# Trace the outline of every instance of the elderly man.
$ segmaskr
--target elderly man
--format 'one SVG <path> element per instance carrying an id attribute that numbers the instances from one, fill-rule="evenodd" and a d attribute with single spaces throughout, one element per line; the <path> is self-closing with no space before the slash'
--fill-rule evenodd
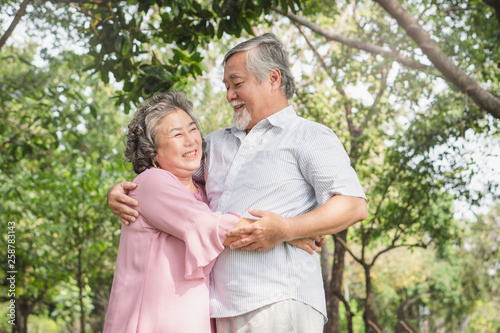
<path id="1" fill-rule="evenodd" d="M 218 333 L 249 332 L 322 332 L 326 316 L 325 300 L 319 258 L 284 242 L 295 239 L 339 232 L 367 217 L 366 198 L 347 154 L 335 134 L 325 126 L 298 117 L 289 102 L 293 95 L 295 87 L 287 56 L 280 41 L 272 34 L 264 34 L 241 43 L 229 51 L 224 58 L 224 83 L 227 90 L 227 99 L 234 111 L 234 125 L 206 136 L 206 157 L 197 175 L 204 180 L 211 209 L 225 213 L 231 211 L 247 217 L 259 217 L 256 223 L 231 230 L 228 235 L 240 237 L 221 253 L 212 271 L 211 288 L 212 317 L 216 319 Z M 113 186 L 108 196 L 110 208 L 124 222 L 134 219 L 137 213 L 122 203 L 138 204 L 124 194 L 133 186 L 126 182 Z"/>

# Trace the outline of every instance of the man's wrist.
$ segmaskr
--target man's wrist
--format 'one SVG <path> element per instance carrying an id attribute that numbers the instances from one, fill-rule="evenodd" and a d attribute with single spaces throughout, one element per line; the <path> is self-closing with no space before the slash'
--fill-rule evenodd
<path id="1" fill-rule="evenodd" d="M 284 221 L 286 225 L 284 237 L 284 241 L 286 242 L 294 240 L 300 238 L 304 238 L 299 235 L 297 235 L 296 225 L 295 220 L 295 218 L 284 218 Z"/>

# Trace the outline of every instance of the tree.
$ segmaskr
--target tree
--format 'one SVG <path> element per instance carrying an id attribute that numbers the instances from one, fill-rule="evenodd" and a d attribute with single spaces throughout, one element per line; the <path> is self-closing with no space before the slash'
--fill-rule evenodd
<path id="1" fill-rule="evenodd" d="M 4 146 L 1 157 L 4 167 L 0 175 L 5 202 L 1 205 L 2 217 L 16 224 L 16 325 L 12 329 L 17 332 L 27 332 L 28 315 L 35 313 L 51 314 L 45 309 L 52 308 L 60 295 L 55 295 L 55 290 L 64 290 L 64 284 L 75 282 L 78 292 L 80 320 L 79 328 L 83 332 L 87 323 L 86 316 L 92 308 L 92 301 L 86 292 L 93 281 L 111 280 L 117 245 L 114 219 L 105 205 L 105 194 L 108 188 L 126 173 L 119 153 L 121 134 L 121 113 L 115 111 L 111 99 L 113 90 L 104 86 L 81 70 L 81 62 L 75 60 L 80 58 L 73 53 L 64 53 L 56 59 L 48 58 L 49 66 L 43 69 L 30 65 L 28 50 L 10 48 L 9 53 L 3 55 L 9 60 L 21 57 L 25 62 L 13 62 L 18 66 L 17 71 L 4 67 L 5 75 L 2 84 L 2 112 L 5 118 L 0 136 Z M 7 237 L 7 224 L 2 224 L 3 237 Z M 108 284 L 100 288 L 110 288 Z M 4 292 L 2 300 L 8 295 Z"/>
<path id="2" fill-rule="evenodd" d="M 478 79 L 463 71 L 453 62 L 458 60 L 455 51 L 445 53 L 442 48 L 448 46 L 443 38 L 452 36 L 444 29 L 427 32 L 415 17 L 422 18 L 421 13 L 432 12 L 441 18 L 450 14 L 461 19 L 450 28 L 463 31 L 466 18 L 482 15 L 481 22 L 473 21 L 469 27 L 489 26 L 488 30 L 476 30 L 481 47 L 489 53 L 487 68 L 497 72 L 494 64 L 500 63 L 499 57 L 490 41 L 500 29 L 498 24 L 491 25 L 495 20 L 498 6 L 495 1 L 455 3 L 451 1 L 435 1 L 431 2 L 409 1 L 404 6 L 395 0 L 375 0 L 398 24 L 405 32 L 398 29 L 387 35 L 376 35 L 376 29 L 370 30 L 371 40 L 359 35 L 354 38 L 323 29 L 305 18 L 295 15 L 301 8 L 313 16 L 318 14 L 320 0 L 305 8 L 302 1 L 265 1 L 251 2 L 232 0 L 207 2 L 185 1 L 181 4 L 173 1 L 137 1 L 137 7 L 122 2 L 77 0 L 68 2 L 76 11 L 87 17 L 83 18 L 73 11 L 63 16 L 64 22 L 73 15 L 86 22 L 80 31 L 89 41 L 95 61 L 90 67 L 100 72 L 102 79 L 107 82 L 111 72 L 118 81 L 124 81 L 124 90 L 129 93 L 120 100 L 128 106 L 129 100 L 135 101 L 144 93 L 148 94 L 155 90 L 180 85 L 188 74 L 198 75 L 202 73 L 200 48 L 205 47 L 210 40 L 216 36 L 220 38 L 226 33 L 239 37 L 243 29 L 252 35 L 250 22 L 259 22 L 262 15 L 273 10 L 289 17 L 293 21 L 307 26 L 328 39 L 375 54 L 393 58 L 405 64 L 413 64 L 424 70 L 430 66 L 411 59 L 424 54 L 444 78 L 465 94 L 470 95 L 477 104 L 472 106 L 481 109 L 499 118 L 500 100 L 477 83 Z M 43 12 L 43 7 L 57 9 L 68 5 L 67 1 L 52 0 L 43 2 L 38 10 Z M 387 40 L 397 40 L 411 47 L 407 50 L 390 50 Z M 356 7 L 370 7 L 372 2 L 360 2 Z M 378 27 L 376 22 L 367 22 L 364 27 Z M 62 20 L 53 17 L 48 21 L 52 23 Z M 163 56 L 157 51 L 165 44 Z M 340 8 L 344 3 L 339 1 L 335 4 Z M 418 45 L 408 45 L 409 39 Z M 442 45 L 434 42 L 433 38 L 438 39 Z M 385 23 L 390 23 L 386 14 Z M 427 23 L 432 23 L 433 19 L 429 18 Z"/>

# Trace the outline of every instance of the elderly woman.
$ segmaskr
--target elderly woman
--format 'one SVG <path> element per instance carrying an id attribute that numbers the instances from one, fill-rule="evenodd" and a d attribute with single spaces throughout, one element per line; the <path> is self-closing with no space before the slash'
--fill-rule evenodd
<path id="1" fill-rule="evenodd" d="M 129 194 L 140 202 L 138 209 L 140 215 L 137 221 L 129 226 L 122 226 L 122 230 L 112 289 L 103 332 L 146 332 L 197 333 L 210 332 L 208 277 L 215 259 L 223 249 L 227 231 L 237 225 L 252 222 L 235 215 L 212 212 L 206 203 L 207 199 L 202 188 L 193 181 L 192 174 L 199 168 L 202 155 L 202 138 L 192 114 L 192 105 L 181 92 L 169 92 L 155 95 L 141 106 L 129 126 L 125 156 L 132 163 L 134 171 L 139 175 L 133 181 L 139 186 Z"/>

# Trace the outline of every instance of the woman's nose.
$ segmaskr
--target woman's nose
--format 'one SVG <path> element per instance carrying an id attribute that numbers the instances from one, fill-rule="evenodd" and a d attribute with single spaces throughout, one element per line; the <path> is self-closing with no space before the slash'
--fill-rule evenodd
<path id="1" fill-rule="evenodd" d="M 195 139 L 190 133 L 186 136 L 185 145 L 189 146 L 194 144 L 195 143 Z"/>

